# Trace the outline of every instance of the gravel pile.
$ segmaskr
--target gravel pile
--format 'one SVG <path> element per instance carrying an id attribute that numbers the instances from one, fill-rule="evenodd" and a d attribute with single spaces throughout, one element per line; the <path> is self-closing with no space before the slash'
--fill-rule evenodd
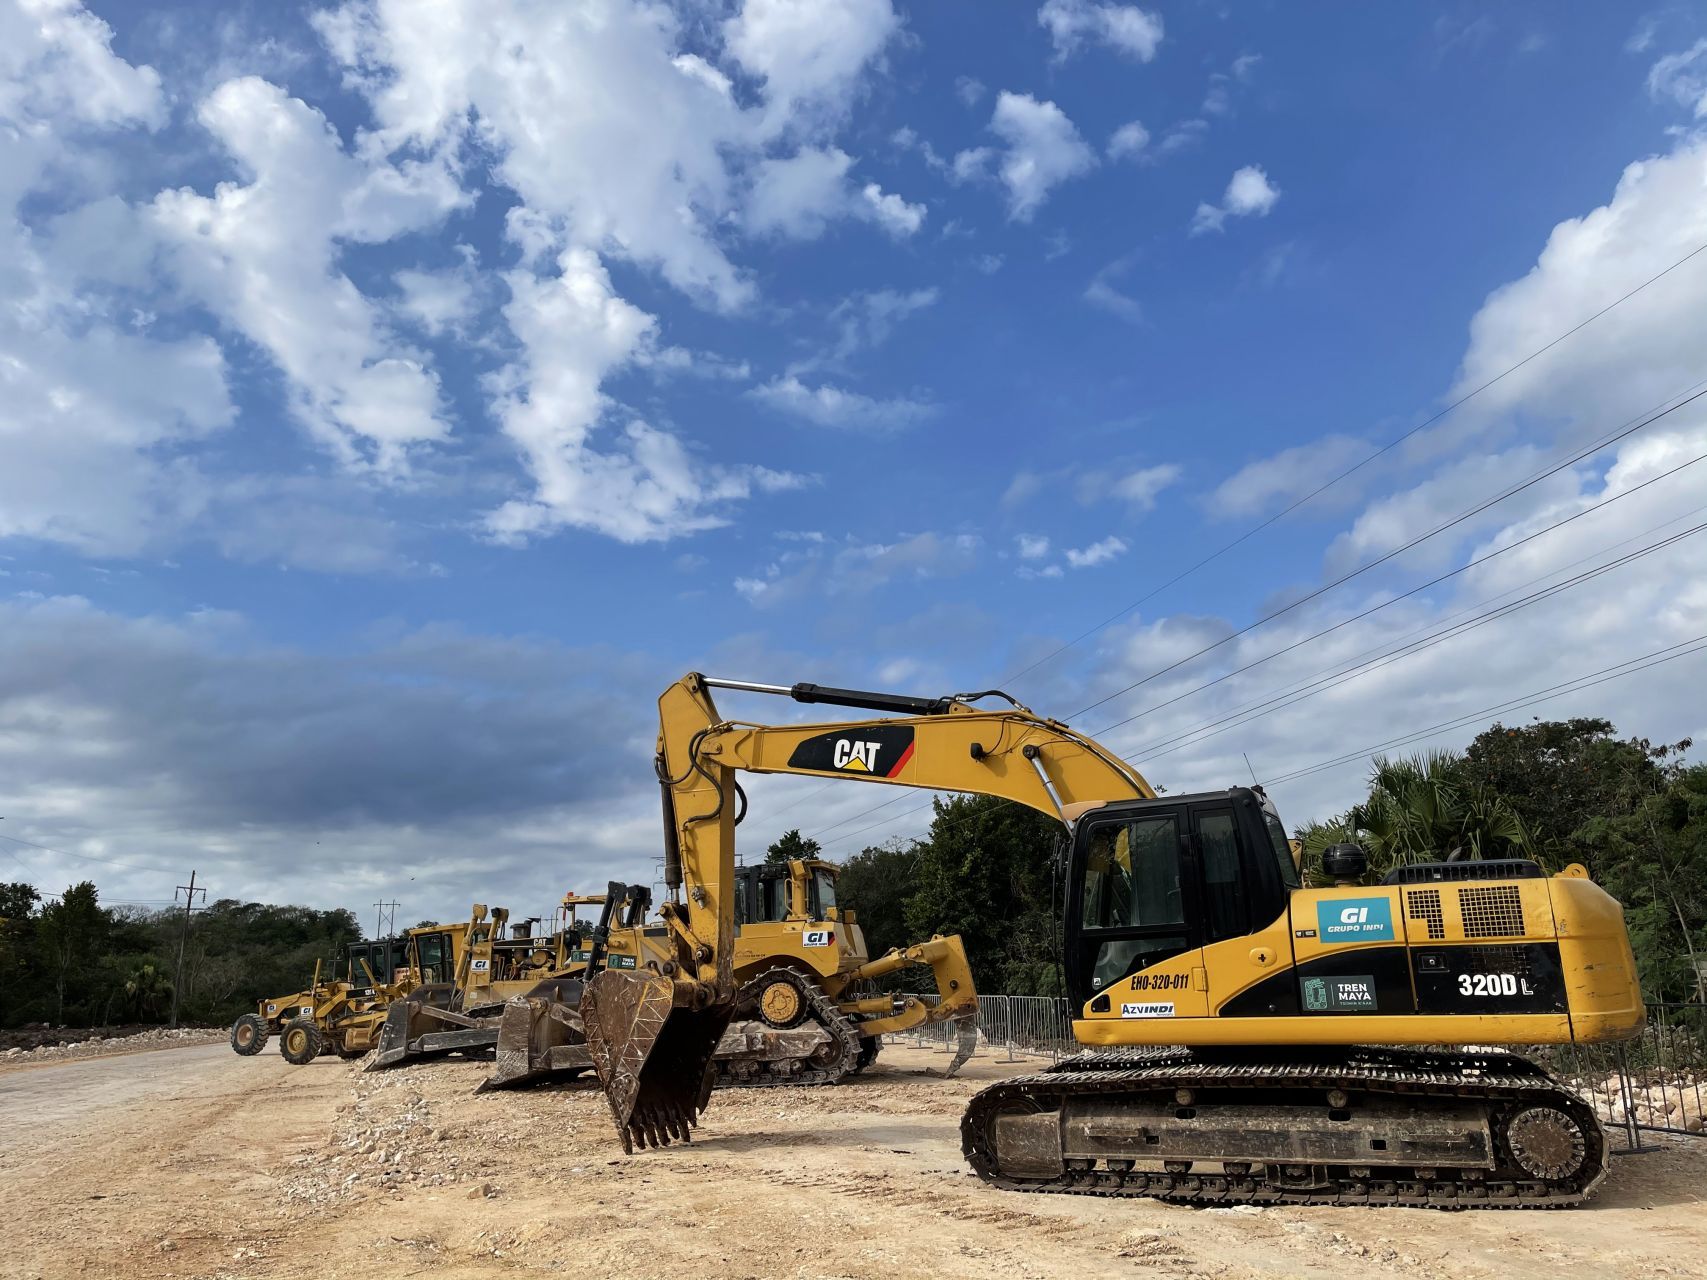
<path id="1" fill-rule="evenodd" d="M 148 1028 L 135 1030 L 67 1030 L 40 1034 L 62 1038 L 50 1043 L 42 1043 L 32 1049 L 14 1045 L 0 1054 L 0 1062 L 37 1062 L 81 1058 L 148 1048 L 164 1048 L 223 1041 L 228 1033 L 224 1029 L 201 1028 Z"/>

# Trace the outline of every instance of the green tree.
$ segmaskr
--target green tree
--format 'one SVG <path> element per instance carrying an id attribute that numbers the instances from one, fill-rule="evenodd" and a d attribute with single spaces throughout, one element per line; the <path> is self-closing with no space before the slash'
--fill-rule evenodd
<path id="1" fill-rule="evenodd" d="M 837 895 L 840 905 L 852 909 L 864 934 L 869 954 L 875 957 L 894 948 L 917 940 L 908 936 L 905 919 L 906 903 L 911 891 L 915 853 L 896 842 L 890 845 L 868 847 L 842 864 L 837 880 Z"/>
<path id="2" fill-rule="evenodd" d="M 1584 855 L 1574 836 L 1590 821 L 1632 813 L 1644 800 L 1668 786 L 1666 766 L 1691 745 L 1688 741 L 1656 747 L 1645 739 L 1618 740 L 1612 723 L 1604 719 L 1580 718 L 1561 721 L 1541 721 L 1517 728 L 1495 723 L 1472 740 L 1456 770 L 1465 781 L 1488 788 L 1504 800 L 1524 823 L 1542 857 L 1559 864 Z"/>
<path id="3" fill-rule="evenodd" d="M 911 937 L 958 933 L 962 936 L 980 989 L 1015 994 L 1054 994 L 1059 988 L 1059 856 L 1063 830 L 1057 821 L 1017 803 L 987 796 L 961 796 L 935 802 L 935 816 L 928 836 L 915 845 L 916 864 L 904 918 Z"/>
<path id="4" fill-rule="evenodd" d="M 74 1014 L 85 1011 L 85 1002 L 93 1003 L 88 988 L 91 976 L 98 970 L 112 922 L 107 912 L 100 907 L 95 883 L 85 881 L 69 887 L 58 901 L 50 903 L 40 911 L 37 933 L 54 991 L 54 1021 L 65 1023 L 68 1000 Z"/>
<path id="5" fill-rule="evenodd" d="M 1684 766 L 1675 762 L 1663 768 L 1660 785 L 1638 800 L 1628 812 L 1591 818 L 1573 834 L 1573 842 L 1588 856 L 1598 881 L 1623 903 L 1640 974 L 1650 992 L 1671 998 L 1702 999 L 1702 963 L 1707 951 L 1707 765 Z"/>
<path id="6" fill-rule="evenodd" d="M 164 1014 L 169 1011 L 172 985 L 166 975 L 153 963 L 144 963 L 131 970 L 123 984 L 127 1015 L 132 1022 L 159 1021 Z"/>
<path id="7" fill-rule="evenodd" d="M 784 864 L 791 860 L 817 859 L 822 857 L 822 847 L 818 841 L 802 835 L 800 829 L 791 829 L 770 845 L 767 851 L 765 860 L 766 864 Z"/>

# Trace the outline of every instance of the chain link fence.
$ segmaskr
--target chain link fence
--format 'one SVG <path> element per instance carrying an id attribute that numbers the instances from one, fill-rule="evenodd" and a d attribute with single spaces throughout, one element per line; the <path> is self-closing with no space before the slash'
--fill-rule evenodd
<path id="1" fill-rule="evenodd" d="M 1701 1136 L 1707 1131 L 1707 1004 L 1648 1003 L 1649 1024 L 1638 1038 L 1610 1045 L 1514 1046 L 1514 1050 L 1538 1061 L 1592 1102 L 1621 1151 L 1642 1151 L 1653 1145 L 1643 1135 L 1662 1134 Z M 1072 1018 L 1067 999 L 1041 996 L 981 995 L 977 1020 L 979 1041 L 975 1056 L 990 1055 L 1003 1062 L 1056 1061 L 1081 1049 L 1072 1038 Z M 955 1029 L 947 1023 L 920 1027 L 896 1039 L 951 1055 L 955 1050 Z"/>

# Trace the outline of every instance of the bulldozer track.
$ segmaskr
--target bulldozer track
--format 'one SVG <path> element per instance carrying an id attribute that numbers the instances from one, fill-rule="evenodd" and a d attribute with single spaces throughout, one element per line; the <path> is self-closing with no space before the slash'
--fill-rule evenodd
<path id="1" fill-rule="evenodd" d="M 780 965 L 764 971 L 743 985 L 737 996 L 737 1007 L 749 1001 L 764 985 L 779 979 L 791 982 L 800 993 L 807 1007 L 806 1019 L 822 1027 L 841 1050 L 832 1061 L 822 1066 L 788 1069 L 788 1065 L 803 1061 L 794 1057 L 769 1060 L 714 1060 L 716 1072 L 715 1088 L 750 1088 L 834 1084 L 861 1068 L 862 1046 L 857 1022 L 843 1012 L 814 984 L 796 970 Z"/>
<path id="2" fill-rule="evenodd" d="M 1606 1138 L 1591 1108 L 1536 1064 L 1516 1055 L 1499 1052 L 1456 1053 L 1364 1048 L 1308 1059 L 1219 1062 L 1180 1048 L 1134 1053 L 1091 1053 L 1068 1058 L 1047 1071 L 1014 1078 L 986 1088 L 970 1100 L 961 1124 L 963 1153 L 982 1180 L 1008 1190 L 1108 1196 L 1141 1196 L 1194 1204 L 1307 1204 L 1520 1209 L 1562 1208 L 1584 1202 L 1606 1174 Z M 1023 1176 L 1000 1171 L 993 1137 L 995 1116 L 1007 1110 L 1049 1110 L 1071 1096 L 1137 1096 L 1161 1090 L 1298 1087 L 1478 1102 L 1484 1107 L 1497 1134 L 1498 1165 L 1481 1177 L 1453 1177 L 1449 1171 L 1374 1165 L 1367 1176 L 1352 1177 L 1346 1165 L 1323 1165 L 1308 1187 L 1289 1185 L 1270 1176 L 1281 1166 L 1250 1163 L 1244 1176 L 1070 1166 L 1056 1177 Z M 1505 1125 L 1520 1111 L 1540 1104 L 1562 1110 L 1576 1120 L 1586 1140 L 1581 1166 L 1567 1178 L 1536 1178 L 1515 1167 L 1503 1135 Z"/>

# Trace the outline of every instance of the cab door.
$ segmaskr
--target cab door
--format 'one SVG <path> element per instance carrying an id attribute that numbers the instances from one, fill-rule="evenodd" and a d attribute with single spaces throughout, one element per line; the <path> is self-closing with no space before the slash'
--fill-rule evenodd
<path id="1" fill-rule="evenodd" d="M 1277 873 L 1270 837 L 1249 804 L 1240 812 L 1240 796 L 1231 792 L 1225 802 L 1191 806 L 1191 842 L 1202 884 L 1204 965 L 1210 1009 L 1219 1013 L 1232 998 L 1289 971 L 1292 942 L 1286 890 Z"/>
<path id="2" fill-rule="evenodd" d="M 1145 810 L 1105 818 L 1087 817 L 1087 828 L 1077 840 L 1068 905 L 1067 951 L 1069 992 L 1076 1005 L 1096 1004 L 1093 1012 L 1122 1019 L 1165 1019 L 1206 1015 L 1207 1001 L 1201 955 L 1201 920 L 1195 860 L 1190 857 L 1186 810 L 1146 806 Z"/>

